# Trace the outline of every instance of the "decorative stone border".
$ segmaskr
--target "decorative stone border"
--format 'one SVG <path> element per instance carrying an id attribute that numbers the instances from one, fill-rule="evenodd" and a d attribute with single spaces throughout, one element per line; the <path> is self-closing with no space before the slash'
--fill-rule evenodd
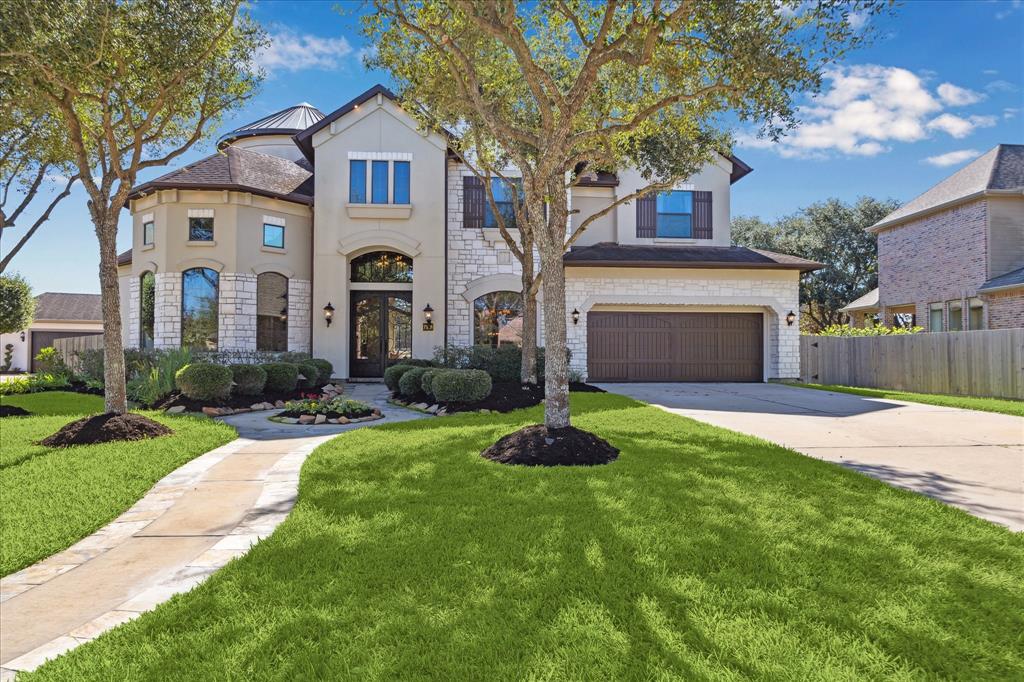
<path id="1" fill-rule="evenodd" d="M 424 402 L 418 403 L 406 402 L 393 398 L 388 398 L 387 401 L 390 404 L 407 409 L 413 410 L 419 412 L 436 416 L 445 416 L 448 414 L 445 408 L 439 404 L 429 404 Z"/>
<path id="2" fill-rule="evenodd" d="M 325 424 L 340 425 L 378 420 L 385 418 L 379 408 L 373 408 L 374 413 L 365 417 L 355 418 L 348 418 L 344 417 L 334 418 L 329 418 L 322 414 L 312 415 L 303 415 L 297 418 L 284 417 L 279 415 L 269 416 L 268 420 L 280 424 L 309 426 L 307 425 L 320 425 Z"/>

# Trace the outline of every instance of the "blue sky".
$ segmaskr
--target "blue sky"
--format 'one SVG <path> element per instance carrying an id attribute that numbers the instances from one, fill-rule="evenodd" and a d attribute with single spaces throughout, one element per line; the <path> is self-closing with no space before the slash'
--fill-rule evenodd
<path id="1" fill-rule="evenodd" d="M 733 215 L 757 215 L 769 220 L 831 196 L 850 201 L 863 195 L 907 201 L 1000 142 L 1024 143 L 1024 1 L 1012 0 L 960 2 L 908 0 L 890 17 L 872 20 L 880 36 L 873 45 L 851 54 L 827 76 L 820 97 L 802 100 L 804 125 L 779 145 L 770 145 L 738 129 L 735 153 L 756 170 L 733 187 Z M 388 83 L 385 74 L 367 72 L 361 65 L 361 51 L 367 48 L 354 17 L 338 15 L 333 2 L 257 2 L 251 11 L 268 28 L 274 43 L 261 59 L 269 74 L 259 94 L 225 124 L 221 133 L 295 103 L 307 101 L 328 113 L 377 82 Z M 98 292 L 98 247 L 85 204 L 85 194 L 80 188 L 69 197 L 14 260 L 10 269 L 26 275 L 36 291 Z M 182 157 L 172 168 L 212 153 L 211 140 Z M 130 246 L 128 211 L 122 215 L 119 251 Z M 170 168 L 148 172 L 140 182 L 166 172 Z M 5 247 L 16 241 L 18 233 L 4 236 Z"/>

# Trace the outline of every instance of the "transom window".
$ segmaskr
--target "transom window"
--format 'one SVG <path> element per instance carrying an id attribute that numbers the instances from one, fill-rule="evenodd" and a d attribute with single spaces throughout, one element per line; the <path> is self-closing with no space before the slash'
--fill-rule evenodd
<path id="1" fill-rule="evenodd" d="M 155 225 L 153 221 L 148 221 L 143 224 L 143 245 L 150 245 L 154 244 L 155 232 Z"/>
<path id="2" fill-rule="evenodd" d="M 214 238 L 214 217 L 189 217 L 189 241 L 212 241 Z"/>
<path id="3" fill-rule="evenodd" d="M 514 203 L 517 192 L 521 203 L 522 199 L 522 180 L 518 178 L 507 180 L 500 178 L 491 178 L 491 191 L 499 214 L 503 217 L 506 228 L 511 229 L 516 228 L 516 220 Z M 484 228 L 498 228 L 499 224 L 490 202 L 485 197 L 484 206 Z"/>
<path id="4" fill-rule="evenodd" d="M 522 346 L 522 293 L 511 291 L 498 291 L 487 294 L 475 299 L 473 306 L 474 320 L 474 344 L 495 347 L 509 345 Z"/>
<path id="5" fill-rule="evenodd" d="M 656 237 L 677 238 L 692 238 L 693 204 L 693 191 L 678 190 L 659 193 L 656 200 L 657 211 L 656 224 Z"/>
<path id="6" fill-rule="evenodd" d="M 388 251 L 376 251 L 364 254 L 353 259 L 351 263 L 351 281 L 366 283 L 378 282 L 391 283 L 413 283 L 413 262 L 411 258 L 402 254 Z"/>
<path id="7" fill-rule="evenodd" d="M 285 227 L 281 225 L 269 224 L 265 223 L 263 226 L 263 245 L 268 247 L 279 248 L 284 248 L 284 237 Z"/>

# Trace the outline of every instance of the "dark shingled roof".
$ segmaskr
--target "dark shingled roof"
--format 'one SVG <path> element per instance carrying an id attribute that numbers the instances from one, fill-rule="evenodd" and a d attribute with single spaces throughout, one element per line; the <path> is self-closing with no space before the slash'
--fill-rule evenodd
<path id="1" fill-rule="evenodd" d="M 264 135 L 293 135 L 315 124 L 324 118 L 324 114 L 312 105 L 304 102 L 274 113 L 258 120 L 244 125 L 222 136 L 218 142 L 218 147 L 222 148 L 231 142 L 243 138 Z"/>
<path id="2" fill-rule="evenodd" d="M 576 186 L 593 187 L 617 187 L 620 181 L 615 173 L 603 171 L 585 171 L 586 163 L 582 162 L 575 166 L 575 171 L 580 177 Z M 733 184 L 754 170 L 739 158 L 732 155 L 722 155 L 731 162 L 733 166 L 730 176 L 730 184 Z"/>
<path id="3" fill-rule="evenodd" d="M 117 258 L 117 265 L 119 266 L 128 265 L 132 263 L 133 254 L 131 247 L 125 251 L 119 254 Z"/>
<path id="4" fill-rule="evenodd" d="M 229 146 L 219 153 L 207 157 L 134 188 L 128 198 L 135 199 L 158 189 L 204 189 L 241 191 L 300 203 L 313 204 L 313 175 L 307 162 L 303 161 L 297 162 L 233 146 Z"/>
<path id="5" fill-rule="evenodd" d="M 1018 269 L 990 279 L 982 284 L 978 291 L 982 292 L 1019 287 L 1024 287 L 1024 268 Z"/>
<path id="6" fill-rule="evenodd" d="M 819 263 L 794 256 L 743 247 L 635 245 L 623 245 L 610 242 L 604 242 L 594 245 L 574 247 L 563 257 L 566 267 L 650 267 L 748 269 L 791 269 L 803 272 L 815 270 L 825 266 Z"/>
<path id="7" fill-rule="evenodd" d="M 312 138 L 314 134 L 359 106 L 380 94 L 393 101 L 397 101 L 397 98 L 391 90 L 381 84 L 377 84 L 330 113 L 311 126 L 294 135 L 294 141 L 309 161 L 313 162 L 315 154 L 312 144 Z"/>
<path id="8" fill-rule="evenodd" d="M 86 294 L 51 292 L 46 292 L 35 297 L 36 305 L 35 320 L 68 320 L 98 322 L 102 321 L 101 296 L 97 294 Z"/>
<path id="9" fill-rule="evenodd" d="M 1024 144 L 1000 144 L 891 213 L 868 229 L 874 231 L 899 224 L 915 216 L 949 204 L 977 197 L 989 192 L 1015 193 L 1024 191 Z"/>

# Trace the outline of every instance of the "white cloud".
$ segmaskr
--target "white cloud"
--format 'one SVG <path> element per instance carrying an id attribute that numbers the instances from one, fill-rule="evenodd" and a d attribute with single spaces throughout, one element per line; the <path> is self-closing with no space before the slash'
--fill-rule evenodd
<path id="1" fill-rule="evenodd" d="M 985 75 L 993 76 L 998 74 L 999 72 L 998 70 L 994 69 L 986 69 L 981 72 Z"/>
<path id="2" fill-rule="evenodd" d="M 947 82 L 939 85 L 937 89 L 938 94 L 944 103 L 953 106 L 964 106 L 976 103 L 984 99 L 985 95 L 965 88 L 962 88 Z"/>
<path id="3" fill-rule="evenodd" d="M 964 118 L 949 113 L 945 113 L 928 122 L 926 127 L 930 130 L 938 130 L 946 133 L 957 139 L 963 138 L 971 134 L 977 127 L 991 127 L 997 124 L 997 118 L 993 116 L 986 116 L 974 115 Z"/>
<path id="4" fill-rule="evenodd" d="M 1024 5 L 1021 0 L 1013 0 L 1008 3 L 1004 2 L 999 4 L 1004 8 L 995 14 L 996 19 L 1002 20 L 1010 16 Z"/>
<path id="5" fill-rule="evenodd" d="M 984 95 L 946 82 L 931 91 L 923 77 L 903 68 L 877 65 L 855 65 L 836 68 L 825 73 L 826 88 L 797 110 L 801 123 L 777 144 L 745 132 L 735 138 L 739 147 L 769 148 L 784 157 L 822 158 L 834 153 L 855 156 L 874 156 L 890 150 L 894 143 L 910 143 L 926 139 L 936 132 L 943 132 L 960 140 L 978 128 L 996 125 L 998 116 L 958 116 L 942 111 L 948 106 L 960 106 L 983 99 Z"/>
<path id="6" fill-rule="evenodd" d="M 1011 82 L 999 79 L 986 84 L 985 89 L 990 92 L 1001 92 L 1012 93 L 1018 91 L 1018 86 Z"/>
<path id="7" fill-rule="evenodd" d="M 935 156 L 927 157 L 924 161 L 932 165 L 940 167 L 945 167 L 958 164 L 978 157 L 982 152 L 974 149 L 966 149 L 964 150 L 958 150 Z"/>
<path id="8" fill-rule="evenodd" d="M 1007 107 L 1003 109 L 1003 118 L 1008 120 L 1012 119 L 1020 112 L 1020 108 L 1012 107 Z"/>
<path id="9" fill-rule="evenodd" d="M 856 31 L 865 26 L 868 22 L 870 15 L 868 12 L 851 12 L 847 18 L 847 22 L 852 29 Z"/>
<path id="10" fill-rule="evenodd" d="M 353 48 L 344 37 L 326 38 L 309 34 L 299 34 L 288 28 L 282 28 L 270 34 L 270 45 L 259 53 L 256 58 L 257 64 L 269 72 L 284 71 L 292 72 L 309 69 L 336 70 L 342 66 L 345 59 L 353 52 Z"/>

